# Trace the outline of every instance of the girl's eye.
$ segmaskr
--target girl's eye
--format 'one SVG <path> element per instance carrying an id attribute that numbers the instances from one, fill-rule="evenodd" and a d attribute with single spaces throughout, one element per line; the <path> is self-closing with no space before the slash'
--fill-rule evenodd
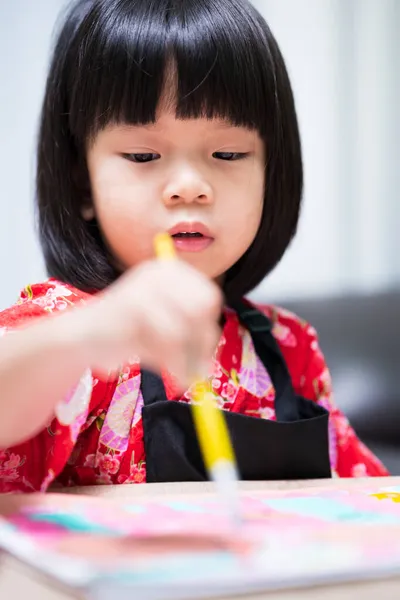
<path id="1" fill-rule="evenodd" d="M 214 152 L 213 157 L 220 160 L 229 161 L 235 161 L 243 159 L 247 157 L 248 155 L 247 153 L 229 152 Z"/>
<path id="2" fill-rule="evenodd" d="M 152 153 L 131 153 L 129 154 L 124 154 L 124 157 L 128 160 L 135 163 L 146 163 L 154 161 L 159 159 L 162 157 L 158 154 Z"/>

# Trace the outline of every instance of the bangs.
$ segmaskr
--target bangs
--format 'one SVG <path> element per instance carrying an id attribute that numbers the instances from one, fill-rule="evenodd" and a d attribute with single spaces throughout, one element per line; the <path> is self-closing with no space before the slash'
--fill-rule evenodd
<path id="1" fill-rule="evenodd" d="M 70 50 L 70 73 L 68 107 L 69 128 L 75 139 L 82 145 L 109 123 L 146 124 L 155 122 L 160 102 L 166 98 L 171 101 L 178 119 L 188 119 L 201 117 L 225 119 L 236 125 L 258 130 L 262 136 L 266 135 L 266 122 L 275 123 L 277 101 L 276 78 L 268 43 L 269 31 L 258 19 L 258 15 L 251 5 L 234 0 L 219 1 L 217 6 L 213 0 L 195 0 L 183 2 L 179 0 L 102 0 L 92 3 L 77 29 Z"/>

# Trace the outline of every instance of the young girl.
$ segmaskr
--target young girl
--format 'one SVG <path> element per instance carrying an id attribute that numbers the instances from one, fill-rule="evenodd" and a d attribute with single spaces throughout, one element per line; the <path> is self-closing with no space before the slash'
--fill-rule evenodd
<path id="1" fill-rule="evenodd" d="M 387 471 L 359 440 L 333 402 L 330 378 L 313 329 L 293 315 L 273 307 L 256 308 L 242 299 L 277 265 L 296 231 L 302 191 L 302 164 L 298 127 L 290 83 L 279 48 L 261 15 L 245 0 L 78 0 L 69 10 L 56 43 L 45 94 L 38 145 L 37 204 L 41 240 L 50 280 L 26 288 L 15 306 L 1 313 L 0 374 L 2 417 L 0 423 L 0 491 L 46 491 L 52 483 L 64 486 L 206 479 L 206 475 L 191 419 L 191 372 L 207 374 L 218 407 L 226 412 L 242 479 L 274 479 L 382 475 Z M 170 232 L 181 260 L 163 264 L 154 259 L 153 240 L 158 232 Z"/>

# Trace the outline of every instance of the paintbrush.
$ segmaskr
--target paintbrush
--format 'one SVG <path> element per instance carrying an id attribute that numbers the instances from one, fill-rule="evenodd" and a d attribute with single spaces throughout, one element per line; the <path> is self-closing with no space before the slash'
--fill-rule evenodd
<path id="1" fill-rule="evenodd" d="M 192 409 L 195 427 L 204 462 L 210 477 L 214 482 L 230 517 L 235 525 L 240 521 L 238 483 L 238 471 L 234 452 L 225 418 L 223 412 L 215 406 L 214 399 L 209 383 L 193 376 L 193 398 Z M 177 255 L 173 241 L 169 234 L 163 233 L 157 235 L 154 242 L 156 255 L 159 260 L 177 260 Z"/>

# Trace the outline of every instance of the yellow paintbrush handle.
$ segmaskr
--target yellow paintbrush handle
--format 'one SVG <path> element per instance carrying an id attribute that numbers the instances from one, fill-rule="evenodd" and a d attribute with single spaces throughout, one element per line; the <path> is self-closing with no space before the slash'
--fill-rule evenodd
<path id="1" fill-rule="evenodd" d="M 197 435 L 201 446 L 205 463 L 208 470 L 212 471 L 213 467 L 220 461 L 224 461 L 234 463 L 235 459 L 229 433 L 224 416 L 222 411 L 215 407 L 211 393 L 207 389 L 206 383 L 199 383 L 194 386 L 194 402 L 192 405 L 193 413 Z"/>
<path id="2" fill-rule="evenodd" d="M 157 258 L 161 260 L 172 260 L 177 258 L 175 247 L 172 239 L 169 234 L 165 233 L 159 233 L 155 238 L 154 245 Z"/>
<path id="3" fill-rule="evenodd" d="M 205 464 L 209 472 L 215 474 L 215 465 L 223 463 L 230 463 L 235 468 L 235 459 L 229 433 L 223 412 L 219 410 L 213 405 L 212 398 L 206 383 L 197 383 L 194 387 L 194 404 L 192 404 L 193 413 L 197 435 Z M 162 233 L 157 235 L 154 242 L 156 255 L 160 260 L 171 260 L 176 258 L 176 253 L 173 241 L 168 234 Z"/>

